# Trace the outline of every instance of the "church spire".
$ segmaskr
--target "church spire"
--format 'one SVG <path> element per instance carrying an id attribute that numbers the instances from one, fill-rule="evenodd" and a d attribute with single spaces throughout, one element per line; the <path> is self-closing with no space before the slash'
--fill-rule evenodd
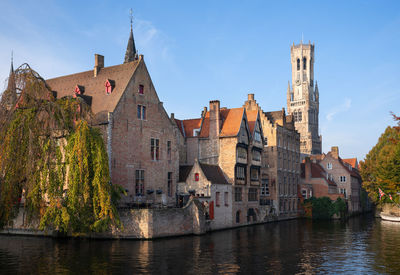
<path id="1" fill-rule="evenodd" d="M 136 59 L 137 59 L 137 53 L 133 36 L 133 26 L 132 28 L 133 23 L 132 8 L 130 11 L 130 20 L 131 26 L 130 35 L 125 55 L 124 63 L 132 62 L 133 61 Z"/>
<path id="2" fill-rule="evenodd" d="M 13 54 L 12 52 L 11 59 L 11 63 L 10 72 L 8 80 L 7 89 L 4 93 L 3 95 L 5 99 L 4 103 L 5 102 L 7 109 L 11 109 L 14 104 L 16 103 L 17 99 L 17 95 L 16 82 L 14 69 L 13 64 Z"/>

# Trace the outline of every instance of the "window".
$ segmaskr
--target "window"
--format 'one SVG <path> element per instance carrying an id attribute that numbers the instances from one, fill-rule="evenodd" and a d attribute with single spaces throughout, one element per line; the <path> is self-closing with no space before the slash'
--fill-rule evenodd
<path id="1" fill-rule="evenodd" d="M 173 174 L 172 172 L 168 172 L 168 177 L 167 181 L 168 185 L 167 184 L 168 191 L 168 193 L 167 191 L 169 197 L 172 197 L 172 192 L 173 194 L 172 187 L 172 174 Z"/>
<path id="2" fill-rule="evenodd" d="M 160 159 L 159 152 L 159 139 L 157 139 L 151 138 L 151 159 L 154 160 L 158 160 Z"/>
<path id="3" fill-rule="evenodd" d="M 340 176 L 340 182 L 346 182 L 346 176 Z"/>
<path id="4" fill-rule="evenodd" d="M 144 94 L 144 86 L 143 85 L 139 85 L 138 93 L 142 95 Z"/>
<path id="5" fill-rule="evenodd" d="M 235 187 L 235 201 L 237 202 L 242 201 L 242 187 Z"/>
<path id="6" fill-rule="evenodd" d="M 237 158 L 244 160 L 248 161 L 247 160 L 247 151 L 246 149 L 242 147 L 238 147 L 237 150 Z"/>
<path id="7" fill-rule="evenodd" d="M 248 195 L 248 201 L 255 201 L 259 200 L 257 198 L 257 188 L 249 188 Z"/>
<path id="8" fill-rule="evenodd" d="M 259 179 L 259 169 L 255 168 L 251 168 L 251 180 L 254 181 L 258 181 Z"/>
<path id="9" fill-rule="evenodd" d="M 297 70 L 300 70 L 300 59 L 297 59 Z"/>
<path id="10" fill-rule="evenodd" d="M 199 181 L 199 173 L 195 173 L 195 181 Z"/>
<path id="11" fill-rule="evenodd" d="M 269 179 L 267 175 L 263 175 L 263 177 L 261 183 L 261 195 L 265 196 L 269 196 Z"/>
<path id="12" fill-rule="evenodd" d="M 228 206 L 229 204 L 229 194 L 230 193 L 226 192 L 224 194 L 224 202 L 225 206 Z"/>
<path id="13" fill-rule="evenodd" d="M 306 70 L 307 66 L 307 60 L 305 56 L 303 59 L 303 69 Z"/>
<path id="14" fill-rule="evenodd" d="M 261 142 L 261 135 L 259 131 L 255 131 L 255 133 L 254 137 L 255 141 L 260 142 Z"/>
<path id="15" fill-rule="evenodd" d="M 253 151 L 252 158 L 254 161 L 261 161 L 261 152 L 257 151 Z"/>
<path id="16" fill-rule="evenodd" d="M 145 120 L 146 118 L 146 106 L 141 105 L 137 105 L 137 118 L 141 120 Z"/>
<path id="17" fill-rule="evenodd" d="M 245 180 L 245 167 L 243 166 L 237 166 L 236 169 L 236 179 L 241 180 Z"/>
<path id="18" fill-rule="evenodd" d="M 345 188 L 340 188 L 340 194 L 344 194 L 344 197 L 347 198 L 346 188 L 345 190 Z"/>
<path id="19" fill-rule="evenodd" d="M 267 147 L 268 145 L 268 139 L 266 138 L 264 138 L 264 147 Z"/>
<path id="20" fill-rule="evenodd" d="M 240 211 L 239 209 L 236 213 L 236 223 L 240 223 Z"/>
<path id="21" fill-rule="evenodd" d="M 219 207 L 220 205 L 220 192 L 216 192 L 216 206 Z"/>
<path id="22" fill-rule="evenodd" d="M 297 118 L 300 123 L 302 120 L 302 111 L 299 110 L 298 113 Z"/>
<path id="23" fill-rule="evenodd" d="M 168 160 L 171 160 L 171 141 L 167 141 L 167 154 Z"/>
<path id="24" fill-rule="evenodd" d="M 143 195 L 144 193 L 144 170 L 136 170 L 136 175 L 135 190 L 135 194 L 138 195 Z"/>

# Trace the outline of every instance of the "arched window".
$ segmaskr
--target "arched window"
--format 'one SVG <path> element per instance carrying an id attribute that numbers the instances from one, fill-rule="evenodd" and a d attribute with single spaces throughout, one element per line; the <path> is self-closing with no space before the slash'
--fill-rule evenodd
<path id="1" fill-rule="evenodd" d="M 297 70 L 300 70 L 300 59 L 297 59 Z"/>
<path id="2" fill-rule="evenodd" d="M 306 70 L 307 68 L 307 60 L 305 56 L 303 59 L 303 69 Z"/>

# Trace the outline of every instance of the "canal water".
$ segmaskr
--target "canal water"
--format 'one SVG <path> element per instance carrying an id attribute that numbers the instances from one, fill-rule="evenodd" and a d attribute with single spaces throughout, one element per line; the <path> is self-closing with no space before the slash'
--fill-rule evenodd
<path id="1" fill-rule="evenodd" d="M 253 226 L 215 232 L 201 236 L 190 236 L 149 241 L 114 240 L 60 239 L 0 235 L 0 274 L 85 274 L 89 273 L 96 274 L 217 274 L 313 274 L 317 273 L 380 274 L 400 274 L 400 223 L 385 222 L 374 218 L 370 215 L 353 218 L 345 222 L 332 221 L 320 222 L 308 220 L 294 220 Z"/>

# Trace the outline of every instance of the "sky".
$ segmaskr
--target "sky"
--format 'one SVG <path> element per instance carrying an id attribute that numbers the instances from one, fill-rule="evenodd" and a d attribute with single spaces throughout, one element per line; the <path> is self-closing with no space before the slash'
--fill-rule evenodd
<path id="1" fill-rule="evenodd" d="M 11 51 L 14 57 L 14 68 L 26 62 L 45 79 L 94 69 L 94 53 L 105 55 L 105 66 L 117 65 L 123 62 L 130 29 L 129 9 L 133 10 L 133 25 L 136 48 L 143 55 L 159 97 L 168 113 L 174 113 L 178 119 L 198 118 L 204 106 L 208 106 L 210 100 L 220 99 L 221 106 L 230 108 L 241 107 L 249 93 L 254 93 L 257 101 L 264 111 L 276 111 L 286 107 L 286 93 L 288 82 L 291 78 L 290 46 L 301 41 L 315 43 L 314 77 L 318 84 L 320 96 L 319 131 L 322 136 L 323 150 L 326 154 L 332 146 L 338 146 L 342 158 L 356 157 L 361 161 L 374 145 L 387 126 L 395 124 L 389 112 L 400 115 L 400 1 L 237 1 L 233 0 L 206 1 L 37 1 L 15 1 L 1 0 L 0 7 L 4 14 L 0 18 L 0 83 L 4 89 L 10 69 Z"/>

